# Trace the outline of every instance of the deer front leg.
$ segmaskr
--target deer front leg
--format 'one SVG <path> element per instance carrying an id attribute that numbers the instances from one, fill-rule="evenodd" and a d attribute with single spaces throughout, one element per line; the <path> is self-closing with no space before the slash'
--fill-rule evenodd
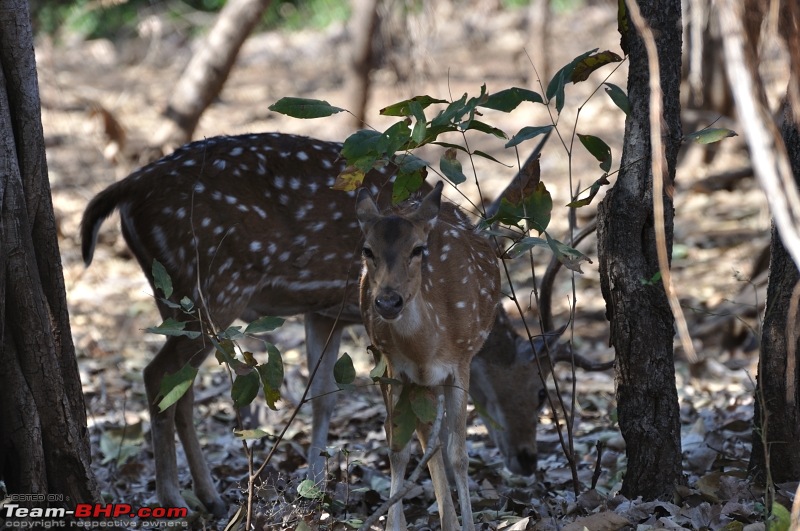
<path id="1" fill-rule="evenodd" d="M 451 492 L 445 465 L 444 452 L 444 447 L 440 446 L 439 450 L 434 454 L 428 462 L 428 467 L 431 477 L 438 506 L 439 506 L 440 524 L 443 531 L 454 531 L 458 528 L 457 517 L 452 499 Z M 430 440 L 432 428 L 430 424 L 420 422 L 417 426 L 417 433 L 424 452 L 428 450 L 429 445 L 437 442 Z M 439 441 L 447 441 L 444 433 L 448 429 L 443 419 L 441 431 L 438 436 Z M 441 415 L 442 411 L 436 414 Z"/>
<path id="2" fill-rule="evenodd" d="M 324 453 L 326 449 L 330 422 L 337 399 L 336 388 L 333 375 L 333 370 L 338 354 L 342 332 L 345 325 L 331 318 L 316 314 L 305 314 L 305 322 L 307 361 L 309 373 L 313 372 L 318 362 L 322 358 L 316 374 L 310 383 L 312 402 L 312 433 L 311 442 L 308 452 L 308 477 L 319 486 L 324 479 L 326 460 Z M 328 346 L 323 355 L 323 349 L 330 335 Z"/>
<path id="3" fill-rule="evenodd" d="M 410 458 L 410 444 L 406 444 L 401 450 L 396 451 L 393 444 L 394 436 L 393 422 L 394 416 L 394 405 L 399 398 L 401 386 L 381 384 L 381 390 L 387 410 L 387 417 L 384 425 L 389 449 L 389 456 L 391 476 L 390 491 L 390 498 L 404 488 L 405 474 Z M 388 509 L 385 531 L 407 531 L 407 526 L 401 499 Z"/>
<path id="4" fill-rule="evenodd" d="M 444 387 L 445 399 L 445 432 L 446 436 L 445 441 L 448 459 L 454 478 L 459 499 L 462 522 L 462 531 L 474 531 L 468 479 L 468 456 L 466 448 L 466 425 L 467 391 L 469 383 L 468 371 L 467 376 L 452 386 L 448 385 Z"/>

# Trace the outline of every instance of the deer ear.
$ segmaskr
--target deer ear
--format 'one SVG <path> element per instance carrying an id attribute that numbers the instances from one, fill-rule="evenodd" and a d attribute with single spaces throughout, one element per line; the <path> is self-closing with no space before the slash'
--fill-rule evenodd
<path id="1" fill-rule="evenodd" d="M 380 215 L 376 204 L 365 187 L 358 190 L 356 206 L 356 212 L 358 221 L 362 231 L 366 233 L 367 229 L 375 222 Z"/>
<path id="2" fill-rule="evenodd" d="M 441 196 L 443 188 L 443 184 L 440 180 L 434 187 L 434 189 L 425 196 L 419 206 L 409 218 L 413 221 L 423 223 L 427 225 L 428 230 L 432 229 L 437 220 L 441 206 Z"/>

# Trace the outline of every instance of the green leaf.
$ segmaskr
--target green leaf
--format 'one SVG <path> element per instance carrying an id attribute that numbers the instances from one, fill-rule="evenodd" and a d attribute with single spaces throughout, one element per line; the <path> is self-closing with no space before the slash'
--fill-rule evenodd
<path id="1" fill-rule="evenodd" d="M 517 226 L 524 222 L 526 231 L 533 229 L 540 233 L 545 231 L 550 222 L 553 203 L 552 199 L 543 182 L 539 182 L 530 190 L 525 190 L 525 196 L 518 202 L 511 203 L 505 196 L 501 200 L 500 205 L 497 213 L 486 221 L 488 225 L 498 222 L 508 225 Z"/>
<path id="2" fill-rule="evenodd" d="M 381 115 L 403 117 L 412 115 L 416 116 L 414 109 L 415 105 L 422 109 L 426 108 L 433 104 L 444 103 L 448 103 L 447 101 L 433 98 L 430 96 L 425 95 L 421 96 L 416 96 L 410 99 L 406 100 L 387 106 L 379 111 Z"/>
<path id="3" fill-rule="evenodd" d="M 407 199 L 411 194 L 419 189 L 424 180 L 424 175 L 419 171 L 409 173 L 403 172 L 398 173 L 393 185 L 392 196 L 392 204 L 397 204 Z"/>
<path id="4" fill-rule="evenodd" d="M 587 205 L 591 203 L 594 198 L 600 190 L 602 186 L 610 184 L 607 175 L 603 175 L 589 187 L 590 193 L 586 198 L 577 200 L 570 202 L 567 206 L 571 208 L 579 208 Z"/>
<path id="5" fill-rule="evenodd" d="M 230 326 L 229 328 L 222 332 L 218 334 L 218 337 L 225 339 L 229 339 L 235 341 L 242 339 L 245 337 L 241 330 L 243 328 L 240 326 Z"/>
<path id="6" fill-rule="evenodd" d="M 257 366 L 256 369 L 261 379 L 265 395 L 265 399 L 269 408 L 273 410 L 277 410 L 276 402 L 281 398 L 280 393 L 280 388 L 283 382 L 284 376 L 284 368 L 281 354 L 275 346 L 271 344 L 267 344 L 268 359 L 267 363 Z"/>
<path id="7" fill-rule="evenodd" d="M 509 148 L 517 145 L 524 141 L 534 138 L 537 136 L 550 132 L 554 128 L 551 124 L 546 126 L 528 126 L 524 127 L 506 143 L 504 147 Z"/>
<path id="8" fill-rule="evenodd" d="M 546 94 L 548 100 L 552 100 L 555 96 L 556 104 L 556 109 L 559 114 L 563 108 L 565 100 L 564 88 L 567 82 L 571 81 L 573 72 L 578 64 L 597 51 L 596 48 L 580 55 L 568 64 L 560 69 L 553 77 L 547 87 Z"/>
<path id="9" fill-rule="evenodd" d="M 567 268 L 572 271 L 582 274 L 581 265 L 584 262 L 592 263 L 588 257 L 579 251 L 555 239 L 551 238 L 549 234 L 545 233 L 548 243 L 556 258 Z"/>
<path id="10" fill-rule="evenodd" d="M 524 88 L 512 87 L 495 93 L 488 96 L 487 100 L 479 105 L 479 106 L 504 112 L 510 112 L 522 103 L 526 101 L 534 103 L 544 103 L 543 98 L 538 93 Z"/>
<path id="11" fill-rule="evenodd" d="M 256 370 L 251 370 L 246 374 L 237 376 L 232 384 L 231 395 L 235 407 L 240 408 L 249 405 L 257 396 L 260 385 L 259 374 Z"/>
<path id="12" fill-rule="evenodd" d="M 173 287 L 171 279 L 165 268 L 158 260 L 154 259 L 152 266 L 152 274 L 155 288 L 161 290 L 165 298 L 169 299 L 173 292 Z"/>
<path id="13" fill-rule="evenodd" d="M 166 374 L 162 379 L 157 399 L 160 398 L 158 402 L 159 411 L 162 412 L 178 401 L 191 387 L 198 372 L 196 368 L 188 363 L 178 371 L 172 374 Z"/>
<path id="14" fill-rule="evenodd" d="M 461 117 L 469 111 L 466 105 L 467 96 L 466 92 L 460 99 L 453 102 L 448 105 L 447 108 L 431 121 L 431 129 L 441 126 L 449 126 L 460 121 Z"/>
<path id="15" fill-rule="evenodd" d="M 390 443 L 392 450 L 399 452 L 407 445 L 416 429 L 417 419 L 410 402 L 410 389 L 414 385 L 408 384 L 403 386 L 402 390 L 397 402 L 392 409 Z"/>
<path id="16" fill-rule="evenodd" d="M 626 115 L 626 116 L 630 114 L 630 103 L 626 94 L 621 88 L 616 85 L 606 82 L 605 92 L 608 94 L 611 99 Z"/>
<path id="17" fill-rule="evenodd" d="M 336 362 L 334 366 L 334 379 L 340 389 L 353 387 L 352 384 L 355 379 L 356 373 L 351 357 L 345 352 Z"/>
<path id="18" fill-rule="evenodd" d="M 180 301 L 180 308 L 185 312 L 191 312 L 195 309 L 194 303 L 192 300 L 187 297 L 183 297 Z"/>
<path id="19" fill-rule="evenodd" d="M 423 142 L 425 137 L 427 123 L 423 108 L 418 102 L 411 102 L 409 105 L 409 109 L 415 120 L 411 135 L 411 140 L 417 145 Z"/>
<path id="20" fill-rule="evenodd" d="M 307 499 L 322 499 L 324 496 L 324 492 L 317 486 L 313 480 L 309 479 L 305 479 L 298 485 L 297 492 L 300 497 Z"/>
<path id="21" fill-rule="evenodd" d="M 608 51 L 602 51 L 604 52 L 594 53 L 583 59 L 576 64 L 570 77 L 570 81 L 574 83 L 585 81 L 589 76 L 593 72 L 605 65 L 616 62 L 621 62 L 622 58 L 614 52 Z"/>
<path id="22" fill-rule="evenodd" d="M 149 327 L 145 329 L 148 332 L 168 336 L 184 336 L 194 340 L 202 334 L 200 332 L 196 331 L 185 330 L 186 322 L 178 321 L 172 318 L 167 318 L 162 324 L 156 327 Z"/>
<path id="23" fill-rule="evenodd" d="M 273 331 L 283 325 L 285 321 L 284 318 L 264 316 L 252 322 L 245 328 L 244 333 L 247 334 L 255 334 L 269 332 Z"/>
<path id="24" fill-rule="evenodd" d="M 600 162 L 600 168 L 605 172 L 609 172 L 612 162 L 612 156 L 610 148 L 604 141 L 597 137 L 592 135 L 587 135 L 577 134 L 583 146 Z"/>
<path id="25" fill-rule="evenodd" d="M 548 246 L 548 242 L 544 239 L 536 237 L 525 237 L 516 242 L 513 246 L 506 251 L 504 258 L 506 257 L 514 259 L 524 254 L 535 246 Z"/>
<path id="26" fill-rule="evenodd" d="M 724 128 L 708 128 L 685 135 L 684 140 L 687 141 L 692 141 L 698 144 L 704 145 L 718 142 L 724 139 L 738 135 L 735 131 Z"/>
<path id="27" fill-rule="evenodd" d="M 345 109 L 333 106 L 326 101 L 322 100 L 292 97 L 284 97 L 269 107 L 269 110 L 283 114 L 291 117 L 304 119 L 326 117 L 345 111 Z"/>
<path id="28" fill-rule="evenodd" d="M 369 375 L 371 379 L 375 382 L 387 375 L 387 365 L 385 357 L 381 355 L 376 357 L 376 364 L 370 372 Z"/>
<path id="29" fill-rule="evenodd" d="M 506 164 L 502 162 L 490 155 L 484 152 L 479 150 L 474 150 L 473 155 L 481 157 L 492 161 L 496 163 L 509 168 L 513 166 Z"/>
<path id="30" fill-rule="evenodd" d="M 468 127 L 464 130 L 474 130 L 489 134 L 501 139 L 507 139 L 508 137 L 506 133 L 498 128 L 489 125 L 485 123 L 478 120 L 471 120 Z"/>
<path id="31" fill-rule="evenodd" d="M 215 349 L 215 357 L 220 364 L 227 363 L 233 367 L 234 367 L 237 362 L 242 363 L 236 360 L 236 352 L 234 343 L 228 339 L 224 339 L 220 340 L 212 337 L 211 341 Z"/>
<path id="32" fill-rule="evenodd" d="M 373 130 L 360 130 L 350 135 L 344 142 L 341 154 L 347 161 L 349 165 L 354 166 L 365 173 L 372 169 L 375 163 L 379 158 L 377 145 L 380 140 L 381 133 Z"/>
<path id="33" fill-rule="evenodd" d="M 431 423 L 435 420 L 437 413 L 437 407 L 434 395 L 430 388 L 419 386 L 412 386 L 410 393 L 409 400 L 412 410 L 419 421 L 425 423 Z"/>
<path id="34" fill-rule="evenodd" d="M 463 174 L 461 165 L 456 156 L 456 149 L 448 148 L 440 159 L 440 169 L 445 177 L 447 177 L 453 184 L 457 185 L 466 181 L 466 176 Z"/>

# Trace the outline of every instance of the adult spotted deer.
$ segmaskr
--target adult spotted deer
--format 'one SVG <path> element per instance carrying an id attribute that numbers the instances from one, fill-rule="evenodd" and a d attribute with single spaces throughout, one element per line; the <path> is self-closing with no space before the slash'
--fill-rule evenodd
<path id="1" fill-rule="evenodd" d="M 398 449 L 395 439 L 395 409 L 403 385 L 435 386 L 438 394 L 444 394 L 443 449 L 428 461 L 443 530 L 457 529 L 458 522 L 450 493 L 444 458 L 451 468 L 459 500 L 463 530 L 474 530 L 468 485 L 468 457 L 466 449 L 466 420 L 471 361 L 487 339 L 494 323 L 500 295 L 499 269 L 494 248 L 469 225 L 468 219 L 453 205 L 441 202 L 442 182 L 417 205 L 382 215 L 367 191 L 362 189 L 357 201 L 357 217 L 365 237 L 360 295 L 360 308 L 367 332 L 373 344 L 387 360 L 389 377 L 403 383 L 390 385 L 383 392 L 387 408 L 386 431 L 390 446 L 391 496 L 402 490 L 410 454 L 409 444 Z M 407 529 L 401 501 L 390 507 L 386 527 L 389 531 Z M 417 422 L 417 433 L 423 448 L 432 443 L 429 424 Z"/>
<path id="2" fill-rule="evenodd" d="M 191 143 L 106 188 L 91 201 L 83 216 L 81 232 L 83 260 L 90 265 L 100 225 L 115 209 L 119 209 L 123 236 L 152 285 L 152 260 L 162 262 L 172 279 L 176 296 L 192 298 L 221 330 L 238 317 L 250 319 L 260 315 L 304 315 L 308 365 L 313 368 L 321 357 L 320 369 L 311 384 L 313 426 L 308 458 L 310 478 L 321 480 L 325 467 L 323 453 L 336 397 L 332 372 L 344 326 L 361 322 L 358 301 L 358 279 L 363 239 L 354 208 L 355 194 L 330 189 L 344 165 L 339 156 L 341 144 L 275 133 L 214 138 Z M 491 435 L 504 454 L 506 464 L 513 472 L 529 474 L 536 468 L 536 417 L 545 397 L 534 356 L 545 348 L 541 341 L 532 342 L 515 334 L 504 313 L 499 310 L 493 330 L 473 363 L 480 375 L 472 378 L 472 390 L 499 425 L 486 423 Z M 175 406 L 160 414 L 155 403 L 164 375 L 178 370 L 189 361 L 198 366 L 211 350 L 207 344 L 184 337 L 170 337 L 145 369 L 144 376 L 151 417 L 151 433 L 156 463 L 156 491 L 161 505 L 186 506 L 180 494 L 174 436 L 176 430 L 184 448 L 198 499 L 211 511 L 222 514 L 227 507 L 218 494 L 196 436 L 193 421 L 193 396 L 191 388 Z M 384 192 L 390 180 L 391 168 L 383 172 L 371 171 L 364 183 L 387 206 Z M 509 378 L 532 387 L 528 393 L 518 393 L 505 403 Z M 161 316 L 182 319 L 176 310 L 159 303 Z M 542 299 L 549 297 L 549 286 L 542 286 Z"/>

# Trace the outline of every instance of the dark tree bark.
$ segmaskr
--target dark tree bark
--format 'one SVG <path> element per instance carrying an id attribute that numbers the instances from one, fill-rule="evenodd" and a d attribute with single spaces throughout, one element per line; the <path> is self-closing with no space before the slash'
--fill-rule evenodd
<path id="1" fill-rule="evenodd" d="M 28 4 L 25 0 L 0 0 L 0 132 L 0 234 L 0 404 L 0 473 L 10 493 L 29 494 L 59 494 L 70 497 L 67 505 L 100 500 L 100 496 L 90 466 L 90 450 L 83 397 L 70 329 L 59 249 L 47 171 L 35 59 Z"/>
<path id="2" fill-rule="evenodd" d="M 346 93 L 349 100 L 346 105 L 353 114 L 353 124 L 356 129 L 365 128 L 366 109 L 368 100 L 371 81 L 370 75 L 374 67 L 375 58 L 374 43 L 380 20 L 378 12 L 379 0 L 351 0 L 351 7 L 352 14 L 349 25 L 350 39 L 352 53 L 347 80 L 347 88 Z"/>
<path id="3" fill-rule="evenodd" d="M 753 438 L 753 449 L 749 469 L 764 482 L 768 466 L 774 483 L 800 480 L 800 381 L 800 286 L 800 273 L 783 244 L 777 229 L 773 223 L 770 254 L 770 272 L 762 334 L 762 344 L 759 362 Z M 800 133 L 791 108 L 787 103 L 785 107 L 782 135 L 795 179 L 800 187 Z"/>
<path id="4" fill-rule="evenodd" d="M 219 94 L 232 69 L 242 44 L 252 31 L 269 5 L 271 0 L 229 0 L 220 12 L 216 22 L 203 45 L 190 61 L 177 84 L 163 113 L 166 122 L 156 136 L 156 145 L 167 152 L 190 141 L 201 116 L 204 111 Z"/>
<path id="5" fill-rule="evenodd" d="M 681 479 L 680 421 L 673 360 L 673 318 L 662 283 L 658 281 L 649 282 L 659 270 L 654 227 L 649 111 L 650 105 L 648 62 L 643 41 L 629 20 L 627 33 L 622 38 L 629 51 L 629 70 L 628 93 L 631 109 L 626 121 L 621 170 L 616 183 L 598 208 L 598 249 L 601 284 L 611 328 L 611 341 L 616 351 L 616 371 L 619 424 L 627 447 L 628 469 L 622 491 L 628 497 L 642 496 L 646 499 L 669 498 Z M 665 189 L 669 189 L 674 179 L 677 155 L 681 137 L 679 93 L 681 50 L 680 0 L 638 0 L 642 15 L 654 32 L 660 65 L 663 111 L 665 158 Z M 667 255 L 671 255 L 674 215 L 671 196 L 664 194 Z"/>

